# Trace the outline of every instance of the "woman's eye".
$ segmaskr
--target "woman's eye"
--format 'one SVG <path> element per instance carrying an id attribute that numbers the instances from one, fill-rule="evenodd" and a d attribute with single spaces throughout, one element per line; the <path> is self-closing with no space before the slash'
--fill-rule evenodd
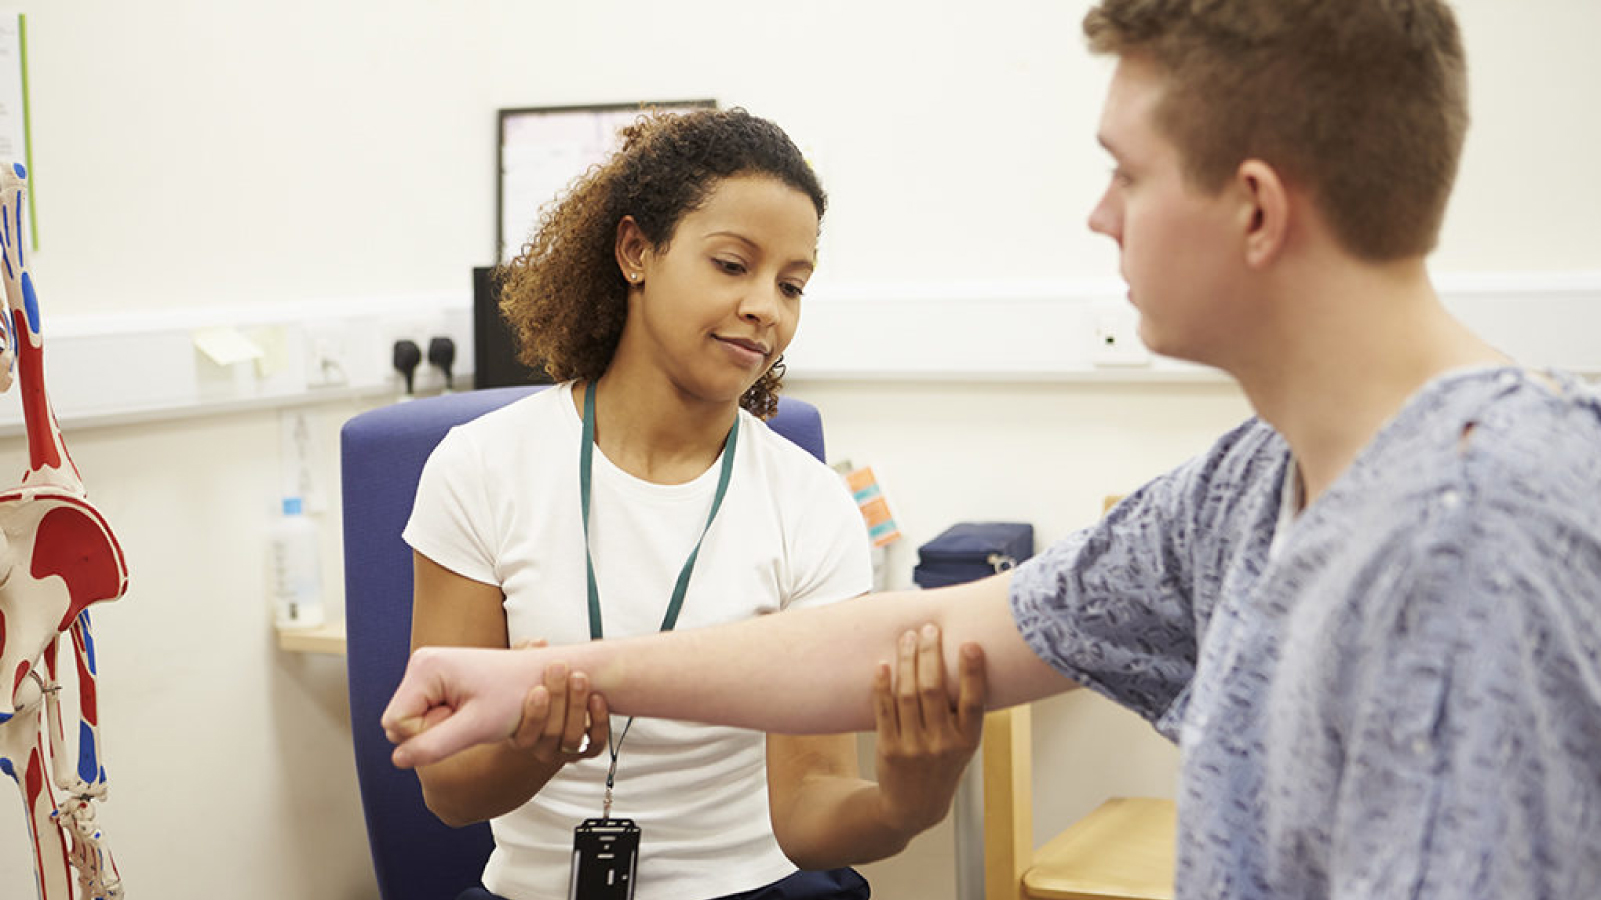
<path id="1" fill-rule="evenodd" d="M 733 275 L 742 274 L 745 272 L 745 266 L 740 262 L 736 260 L 731 260 L 714 258 L 714 264 L 725 273 Z"/>
<path id="2" fill-rule="evenodd" d="M 804 286 L 796 283 L 785 282 L 781 284 L 781 291 L 788 297 L 792 299 L 800 299 L 804 293 Z"/>

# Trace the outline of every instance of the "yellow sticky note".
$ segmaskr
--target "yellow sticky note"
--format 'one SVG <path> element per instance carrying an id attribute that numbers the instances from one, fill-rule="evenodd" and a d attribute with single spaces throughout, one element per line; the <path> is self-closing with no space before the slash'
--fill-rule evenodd
<path id="1" fill-rule="evenodd" d="M 259 345 L 243 335 L 238 329 L 231 327 L 218 327 L 195 331 L 191 337 L 197 349 L 217 365 L 226 367 L 241 362 L 257 359 L 263 356 L 263 352 Z"/>

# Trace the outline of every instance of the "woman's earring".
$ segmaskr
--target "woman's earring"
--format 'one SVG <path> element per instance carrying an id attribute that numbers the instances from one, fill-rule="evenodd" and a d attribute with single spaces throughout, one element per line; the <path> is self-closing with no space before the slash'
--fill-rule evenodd
<path id="1" fill-rule="evenodd" d="M 629 276 L 630 280 L 635 283 L 639 282 L 641 278 L 641 273 L 637 272 L 632 272 Z"/>

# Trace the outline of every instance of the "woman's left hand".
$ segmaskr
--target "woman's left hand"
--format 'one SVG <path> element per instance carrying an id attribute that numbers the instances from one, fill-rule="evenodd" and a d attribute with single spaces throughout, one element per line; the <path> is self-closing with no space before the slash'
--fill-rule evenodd
<path id="1" fill-rule="evenodd" d="M 513 745 L 529 751 L 535 758 L 548 764 L 565 764 L 596 757 L 606 748 L 609 736 L 609 716 L 604 697 L 591 691 L 588 676 L 580 671 L 568 672 L 564 663 L 547 667 L 544 684 L 534 686 L 525 696 L 521 720 L 510 740 Z M 540 649 L 549 645 L 544 639 L 520 641 L 513 649 Z"/>
<path id="2" fill-rule="evenodd" d="M 951 704 L 939 629 L 930 623 L 917 632 L 906 632 L 898 643 L 894 678 L 889 663 L 880 663 L 875 675 L 874 702 L 877 725 L 877 779 L 885 820 L 912 834 L 939 823 L 949 810 L 958 781 L 981 740 L 984 708 L 985 679 L 983 649 L 975 643 L 964 644 L 959 654 L 959 680 L 955 707 Z"/>

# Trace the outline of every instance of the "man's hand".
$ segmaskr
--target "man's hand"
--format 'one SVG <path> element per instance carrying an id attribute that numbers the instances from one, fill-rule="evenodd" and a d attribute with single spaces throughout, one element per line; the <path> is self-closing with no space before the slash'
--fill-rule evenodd
<path id="1" fill-rule="evenodd" d="M 518 650 L 454 647 L 423 647 L 412 654 L 402 681 L 381 718 L 388 739 L 397 745 L 391 760 L 402 769 L 431 764 L 471 746 L 511 738 L 519 729 L 526 700 L 532 699 L 522 686 L 541 678 L 550 650 Z"/>

